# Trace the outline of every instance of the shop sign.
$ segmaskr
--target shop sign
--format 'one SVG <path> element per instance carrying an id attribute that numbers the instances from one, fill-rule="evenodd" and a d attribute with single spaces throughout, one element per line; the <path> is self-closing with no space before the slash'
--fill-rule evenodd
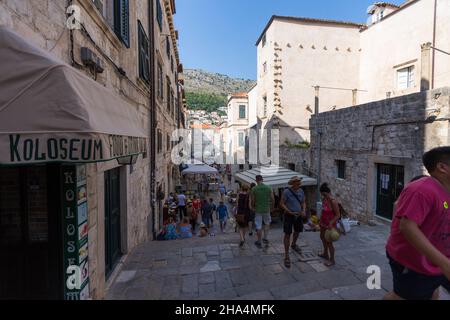
<path id="1" fill-rule="evenodd" d="M 88 231 L 87 198 L 86 169 L 84 165 L 80 166 L 62 166 L 63 206 L 64 263 L 65 295 L 65 300 L 77 300 L 89 298 L 89 279 L 88 256 Z"/>
<path id="2" fill-rule="evenodd" d="M 54 162 L 77 163 L 84 163 L 106 161 L 132 155 L 143 154 L 147 154 L 147 139 L 142 137 L 132 137 L 116 135 L 98 134 L 66 134 L 62 133 L 50 134 L 43 134 L 38 135 L 30 134 L 12 134 L 0 136 L 0 147 L 10 152 L 0 153 L 0 164 L 25 164 Z"/>

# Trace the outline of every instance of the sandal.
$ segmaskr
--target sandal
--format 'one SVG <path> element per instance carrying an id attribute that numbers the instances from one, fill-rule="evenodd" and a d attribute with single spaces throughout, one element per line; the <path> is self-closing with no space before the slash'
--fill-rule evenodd
<path id="1" fill-rule="evenodd" d="M 293 245 L 295 246 L 291 246 L 291 249 L 300 254 L 302 253 L 302 249 L 297 245 Z"/>
<path id="2" fill-rule="evenodd" d="M 330 267 L 335 265 L 335 262 L 333 261 L 328 261 L 324 263 L 325 266 Z"/>
<path id="3" fill-rule="evenodd" d="M 290 268 L 291 267 L 291 263 L 289 258 L 285 258 L 284 260 L 284 264 L 286 268 Z"/>

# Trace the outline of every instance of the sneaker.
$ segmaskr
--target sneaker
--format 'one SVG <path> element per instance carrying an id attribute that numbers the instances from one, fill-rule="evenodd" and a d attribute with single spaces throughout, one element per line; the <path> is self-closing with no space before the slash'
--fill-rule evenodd
<path id="1" fill-rule="evenodd" d="M 269 242 L 269 240 L 265 239 L 262 240 L 264 244 L 268 244 Z"/>
<path id="2" fill-rule="evenodd" d="M 263 247 L 262 246 L 261 242 L 257 241 L 255 242 L 255 246 L 257 246 L 259 248 Z"/>

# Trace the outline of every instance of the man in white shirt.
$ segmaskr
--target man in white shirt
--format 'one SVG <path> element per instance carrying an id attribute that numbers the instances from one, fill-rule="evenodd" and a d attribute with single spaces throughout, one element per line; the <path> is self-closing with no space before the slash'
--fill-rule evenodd
<path id="1" fill-rule="evenodd" d="M 178 211 L 180 216 L 180 220 L 181 222 L 186 215 L 187 215 L 186 204 L 186 198 L 182 191 L 181 193 L 177 195 L 177 196 Z"/>

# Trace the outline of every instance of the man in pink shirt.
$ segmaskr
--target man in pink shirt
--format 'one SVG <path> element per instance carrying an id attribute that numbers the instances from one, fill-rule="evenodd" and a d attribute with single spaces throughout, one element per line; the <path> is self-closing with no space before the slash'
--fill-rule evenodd
<path id="1" fill-rule="evenodd" d="M 401 194 L 397 203 L 395 214 L 392 224 L 391 234 L 386 247 L 388 256 L 393 274 L 394 290 L 395 295 L 389 297 L 411 300 L 431 300 L 441 285 L 450 291 L 450 170 L 450 147 L 440 147 L 427 152 L 423 157 L 424 165 L 431 176 L 422 178 L 407 185 Z"/>

